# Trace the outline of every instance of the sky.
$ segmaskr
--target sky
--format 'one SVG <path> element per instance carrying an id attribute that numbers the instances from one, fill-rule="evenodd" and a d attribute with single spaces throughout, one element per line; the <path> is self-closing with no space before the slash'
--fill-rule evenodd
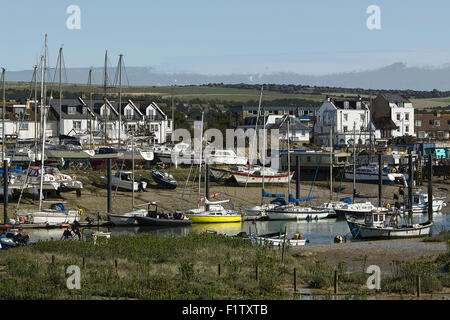
<path id="1" fill-rule="evenodd" d="M 440 66 L 450 63 L 450 42 L 446 39 L 450 29 L 450 2 L 443 0 L 425 1 L 407 0 L 318 0 L 312 1 L 292 0 L 229 0 L 225 1 L 209 0 L 148 0 L 109 1 L 97 0 L 16 0 L 12 1 L 2 1 L 0 27 L 1 36 L 0 65 L 11 71 L 27 70 L 37 63 L 43 49 L 44 34 L 48 34 L 49 62 L 52 67 L 56 64 L 59 47 L 63 46 L 65 67 L 102 67 L 106 49 L 112 67 L 116 66 L 119 54 L 124 54 L 125 66 L 140 66 L 151 67 L 158 71 L 177 72 L 194 72 L 208 74 L 295 72 L 302 74 L 317 75 L 373 69 L 401 61 L 410 66 Z M 368 30 L 367 21 L 370 16 L 366 11 L 371 4 L 380 7 L 380 30 Z M 65 23 L 71 15 L 66 9 L 73 4 L 80 8 L 80 29 L 69 29 Z"/>

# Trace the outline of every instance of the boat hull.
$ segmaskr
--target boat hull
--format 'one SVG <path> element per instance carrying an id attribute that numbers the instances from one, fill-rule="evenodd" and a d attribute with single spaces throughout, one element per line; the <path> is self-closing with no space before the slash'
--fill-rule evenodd
<path id="1" fill-rule="evenodd" d="M 360 223 L 354 222 L 348 220 L 347 222 L 350 230 L 354 238 L 371 239 L 385 239 L 400 238 L 419 237 L 428 236 L 430 233 L 433 222 L 416 225 L 413 227 L 402 227 L 396 228 L 392 227 L 388 228 L 384 228 L 370 227 Z"/>
<path id="2" fill-rule="evenodd" d="M 297 211 L 293 210 L 268 210 L 267 213 L 269 220 L 296 220 L 319 219 L 327 218 L 329 214 L 329 210 L 310 211 L 302 212 Z"/>
<path id="3" fill-rule="evenodd" d="M 261 175 L 256 175 L 244 173 L 232 172 L 229 174 L 231 174 L 238 184 L 242 185 L 249 184 L 262 184 L 263 182 L 263 176 Z M 269 176 L 264 176 L 264 183 L 266 184 L 283 183 L 288 183 L 292 178 L 294 174 L 294 172 L 293 171 L 290 175 L 288 174 L 284 174 Z"/>
<path id="4" fill-rule="evenodd" d="M 177 219 L 167 218 L 169 219 L 160 218 L 144 217 L 138 216 L 137 218 L 136 216 L 137 223 L 138 225 L 143 226 L 152 226 L 167 227 L 171 227 L 184 226 L 191 225 L 192 222 L 188 219 Z"/>
<path id="5" fill-rule="evenodd" d="M 142 210 L 138 210 L 122 214 L 108 214 L 108 216 L 110 220 L 114 225 L 118 226 L 137 225 L 138 223 L 136 219 L 136 218 L 140 216 L 144 216 L 148 213 L 147 210 L 141 209 Z"/>
<path id="6" fill-rule="evenodd" d="M 241 222 L 242 218 L 241 215 L 219 215 L 197 214 L 191 214 L 187 213 L 185 214 L 192 222 L 193 223 L 224 223 Z"/>

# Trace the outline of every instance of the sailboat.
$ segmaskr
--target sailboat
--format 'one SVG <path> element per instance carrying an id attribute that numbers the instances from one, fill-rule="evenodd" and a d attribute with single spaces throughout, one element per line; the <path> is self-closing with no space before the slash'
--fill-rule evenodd
<path id="1" fill-rule="evenodd" d="M 40 173 L 39 204 L 39 210 L 34 212 L 26 212 L 25 215 L 31 223 L 37 224 L 58 225 L 72 223 L 80 220 L 80 214 L 83 212 L 79 210 L 66 210 L 62 204 L 52 204 L 49 209 L 42 209 L 43 189 L 45 173 L 44 157 L 41 162 Z M 41 65 L 42 69 L 41 76 L 41 100 L 40 104 L 41 108 L 41 116 L 42 150 L 41 155 L 45 154 L 46 122 L 47 114 L 49 107 L 46 102 L 45 76 L 46 72 L 47 46 L 47 35 L 45 35 L 44 54 L 41 59 Z M 20 215 L 18 215 L 19 219 L 20 221 Z"/>
<path id="2" fill-rule="evenodd" d="M 266 211 L 268 216 L 269 220 L 301 220 L 320 219 L 328 217 L 330 210 L 326 208 L 322 208 L 304 207 L 297 205 L 301 202 L 311 200 L 317 197 L 308 197 L 303 199 L 299 199 L 299 190 L 297 190 L 297 199 L 290 193 L 290 183 L 288 183 L 288 204 L 284 204 L 268 210 Z M 287 126 L 287 144 L 288 170 L 290 174 L 290 154 L 289 139 L 290 119 L 288 119 Z"/>
<path id="3" fill-rule="evenodd" d="M 230 200 L 212 201 L 209 192 L 209 165 L 206 161 L 205 170 L 205 194 L 204 198 L 199 200 L 205 204 L 196 208 L 185 211 L 184 214 L 194 223 L 222 223 L 241 222 L 242 218 L 241 214 L 235 210 L 233 205 Z M 199 169 L 199 192 L 200 194 L 201 182 L 201 175 L 203 139 L 200 140 Z M 221 205 L 227 203 L 231 205 L 231 209 L 226 209 Z M 202 123 L 201 132 L 203 136 L 203 113 L 202 116 Z"/>

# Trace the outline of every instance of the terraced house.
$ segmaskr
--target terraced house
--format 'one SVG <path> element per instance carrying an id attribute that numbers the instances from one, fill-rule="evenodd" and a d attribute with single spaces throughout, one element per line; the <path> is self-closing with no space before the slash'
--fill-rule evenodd
<path id="1" fill-rule="evenodd" d="M 434 113 L 419 113 L 415 114 L 415 129 L 418 138 L 426 138 L 438 140 L 446 140 L 450 139 L 450 113 L 432 112 Z"/>

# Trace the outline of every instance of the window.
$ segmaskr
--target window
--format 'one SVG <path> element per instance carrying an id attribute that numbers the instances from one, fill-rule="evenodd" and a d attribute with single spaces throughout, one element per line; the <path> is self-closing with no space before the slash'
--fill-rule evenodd
<path id="1" fill-rule="evenodd" d="M 345 114 L 343 115 L 344 121 L 348 121 L 348 114 Z"/>
<path id="2" fill-rule="evenodd" d="M 407 132 L 408 134 L 409 130 L 409 126 L 407 126 L 409 125 L 405 126 L 405 132 Z"/>
<path id="3" fill-rule="evenodd" d="M 133 110 L 129 108 L 125 110 L 125 113 L 126 119 L 132 119 L 133 117 Z"/>
<path id="4" fill-rule="evenodd" d="M 434 126 L 440 126 L 440 120 L 430 120 L 430 124 Z"/>
<path id="5" fill-rule="evenodd" d="M 405 113 L 405 121 L 409 121 L 409 113 Z"/>
<path id="6" fill-rule="evenodd" d="M 360 119 L 363 123 L 365 120 L 365 114 L 360 114 Z"/>
<path id="7" fill-rule="evenodd" d="M 422 126 L 421 120 L 416 120 L 415 122 L 415 126 L 419 126 L 418 127 Z"/>
<path id="8" fill-rule="evenodd" d="M 73 129 L 77 130 L 81 130 L 81 121 L 73 121 Z"/>
<path id="9" fill-rule="evenodd" d="M 401 115 L 402 114 L 398 113 L 396 115 L 397 120 L 400 121 L 401 119 Z"/>
<path id="10" fill-rule="evenodd" d="M 344 132 L 348 132 L 348 127 L 346 126 L 343 127 Z"/>
<path id="11" fill-rule="evenodd" d="M 27 123 L 21 123 L 20 126 L 19 130 L 26 131 L 28 131 L 29 128 L 29 124 Z"/>
<path id="12" fill-rule="evenodd" d="M 76 107 L 70 106 L 72 107 L 68 107 L 68 113 L 69 115 L 73 115 L 76 114 Z"/>
<path id="13" fill-rule="evenodd" d="M 349 102 L 348 101 L 344 101 L 344 109 L 349 109 Z"/>

